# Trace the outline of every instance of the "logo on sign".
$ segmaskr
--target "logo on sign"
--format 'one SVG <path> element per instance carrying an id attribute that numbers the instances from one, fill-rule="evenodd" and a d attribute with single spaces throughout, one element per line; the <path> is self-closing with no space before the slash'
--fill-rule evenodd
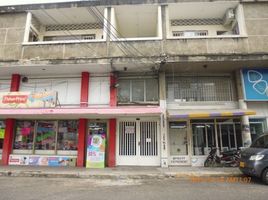
<path id="1" fill-rule="evenodd" d="M 7 104 L 15 103 L 17 104 L 22 103 L 26 103 L 28 98 L 28 96 L 26 95 L 5 95 L 7 96 L 3 96 L 2 103 Z"/>

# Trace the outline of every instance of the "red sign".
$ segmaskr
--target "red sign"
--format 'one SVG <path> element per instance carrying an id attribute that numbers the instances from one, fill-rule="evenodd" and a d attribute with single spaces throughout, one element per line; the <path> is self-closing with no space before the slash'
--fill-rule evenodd
<path id="1" fill-rule="evenodd" d="M 22 103 L 26 103 L 28 98 L 28 96 L 26 95 L 5 95 L 7 96 L 3 96 L 2 103 L 6 104 L 15 103 L 17 104 Z"/>

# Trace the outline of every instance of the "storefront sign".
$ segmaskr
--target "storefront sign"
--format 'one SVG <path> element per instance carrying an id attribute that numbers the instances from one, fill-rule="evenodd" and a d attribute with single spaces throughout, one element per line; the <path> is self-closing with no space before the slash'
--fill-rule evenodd
<path id="1" fill-rule="evenodd" d="M 56 106 L 57 96 L 57 92 L 53 91 L 47 91 L 45 92 L 34 93 L 28 92 L 8 92 L 0 93 L 0 108 L 39 108 L 50 107 L 54 107 Z"/>
<path id="2" fill-rule="evenodd" d="M 94 134 L 89 136 L 87 147 L 87 156 L 86 167 L 89 168 L 104 168 L 105 166 L 105 134 Z"/>
<path id="3" fill-rule="evenodd" d="M 134 134 L 135 132 L 135 126 L 125 126 L 125 134 Z"/>
<path id="4" fill-rule="evenodd" d="M 244 90 L 244 96 L 245 100 L 254 101 L 268 101 L 268 69 L 243 69 L 242 71 L 242 75 Z"/>

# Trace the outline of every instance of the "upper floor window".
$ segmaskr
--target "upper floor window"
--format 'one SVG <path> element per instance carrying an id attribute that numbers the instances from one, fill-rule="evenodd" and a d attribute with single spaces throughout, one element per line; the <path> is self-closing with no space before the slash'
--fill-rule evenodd
<path id="1" fill-rule="evenodd" d="M 167 77 L 167 101 L 185 102 L 206 101 L 234 101 L 234 92 L 232 84 L 232 80 L 231 77 L 225 76 L 216 77 L 186 76 L 178 76 L 174 77 Z"/>
<path id="2" fill-rule="evenodd" d="M 11 81 L 9 80 L 0 80 L 0 92 L 9 92 L 10 90 L 10 85 Z"/>
<path id="3" fill-rule="evenodd" d="M 123 79 L 119 79 L 118 96 L 118 102 L 121 103 L 158 103 L 158 79 L 154 78 L 136 78 L 130 79 L 127 78 Z"/>

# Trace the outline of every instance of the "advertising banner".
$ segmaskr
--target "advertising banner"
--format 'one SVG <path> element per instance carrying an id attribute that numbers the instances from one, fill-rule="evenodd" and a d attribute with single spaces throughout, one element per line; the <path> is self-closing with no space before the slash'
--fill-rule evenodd
<path id="1" fill-rule="evenodd" d="M 89 137 L 87 145 L 87 153 L 86 168 L 104 168 L 105 166 L 105 143 L 106 137 L 105 139 L 105 134 L 93 134 L 89 136 Z"/>
<path id="2" fill-rule="evenodd" d="M 252 101 L 268 101 L 268 69 L 243 69 L 242 72 L 242 79 L 243 83 L 244 95 L 245 100 Z"/>
<path id="3" fill-rule="evenodd" d="M 62 166 L 75 166 L 76 160 L 77 159 L 73 157 L 61 156 L 47 156 L 23 155 L 10 155 L 9 158 L 9 165 L 21 165 L 40 166 L 51 166 L 55 167 Z"/>
<path id="4" fill-rule="evenodd" d="M 46 108 L 55 107 L 57 102 L 57 92 L 53 91 L 46 91 L 44 92 L 35 93 L 27 92 L 6 92 L 0 93 L 0 108 Z"/>

